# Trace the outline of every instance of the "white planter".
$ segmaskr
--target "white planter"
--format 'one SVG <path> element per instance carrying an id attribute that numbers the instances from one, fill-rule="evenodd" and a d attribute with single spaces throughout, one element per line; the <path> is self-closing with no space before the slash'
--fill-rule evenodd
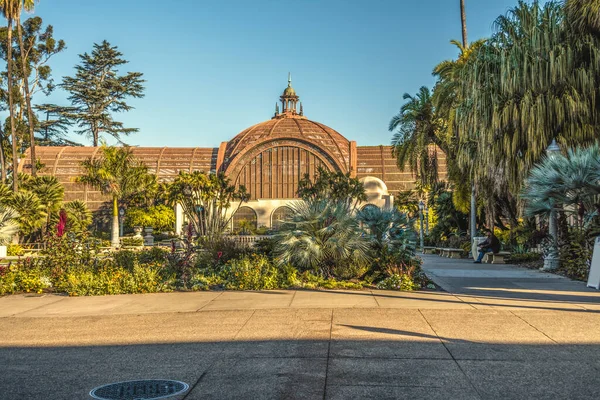
<path id="1" fill-rule="evenodd" d="M 0 257 L 6 257 L 7 255 L 7 246 L 0 246 Z"/>

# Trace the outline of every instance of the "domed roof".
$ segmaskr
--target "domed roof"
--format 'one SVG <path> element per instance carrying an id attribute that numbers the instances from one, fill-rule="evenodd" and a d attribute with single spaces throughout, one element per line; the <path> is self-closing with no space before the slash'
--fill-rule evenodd
<path id="1" fill-rule="evenodd" d="M 289 86 L 284 90 L 283 95 L 284 97 L 291 96 L 296 96 L 296 93 L 293 87 Z"/>
<path id="2" fill-rule="evenodd" d="M 262 122 L 244 130 L 227 143 L 224 162 L 225 167 L 239 154 L 243 151 L 248 150 L 268 141 L 285 139 L 306 142 L 324 150 L 340 165 L 347 169 L 349 165 L 349 148 L 350 142 L 343 136 L 333 129 L 323 124 L 309 120 L 300 116 L 289 116 L 281 115 L 270 120 Z"/>

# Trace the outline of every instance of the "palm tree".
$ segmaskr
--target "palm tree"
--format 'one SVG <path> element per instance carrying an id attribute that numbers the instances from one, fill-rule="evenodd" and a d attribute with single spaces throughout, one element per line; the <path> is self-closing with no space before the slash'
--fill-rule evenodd
<path id="1" fill-rule="evenodd" d="M 457 129 L 461 134 L 456 160 L 462 169 L 471 169 L 480 190 L 486 181 L 495 185 L 486 189 L 489 196 L 501 196 L 507 191 L 518 194 L 529 171 L 542 157 L 547 146 L 555 138 L 566 146 L 591 143 L 597 139 L 597 124 L 600 114 L 595 107 L 600 81 L 600 39 L 590 35 L 572 32 L 564 21 L 564 9 L 560 4 L 549 2 L 542 6 L 537 1 L 531 4 L 521 1 L 517 6 L 495 21 L 495 34 L 468 59 L 460 74 L 458 101 L 455 115 Z"/>
<path id="2" fill-rule="evenodd" d="M 209 174 L 199 171 L 187 172 L 181 171 L 172 183 L 165 185 L 164 189 L 167 199 L 171 205 L 180 204 L 184 213 L 192 224 L 195 231 L 198 235 L 215 237 L 221 235 L 227 228 L 231 220 L 243 203 L 248 201 L 249 196 L 244 186 L 236 188 L 223 173 Z M 229 211 L 233 203 L 237 203 L 233 211 Z"/>
<path id="3" fill-rule="evenodd" d="M 14 235 L 18 233 L 19 229 L 19 225 L 17 219 L 19 216 L 17 212 L 13 209 L 9 207 L 4 205 L 0 205 L 0 245 L 5 245 L 9 243 Z"/>
<path id="4" fill-rule="evenodd" d="M 357 219 L 347 212 L 346 204 L 321 200 L 315 201 L 302 201 L 292 205 L 292 217 L 286 220 L 279 233 L 274 237 L 276 258 L 282 266 L 288 263 L 302 270 L 312 270 L 328 277 L 332 276 L 333 269 L 337 266 L 365 265 L 370 261 L 369 248 L 369 240 L 361 235 Z"/>
<path id="5" fill-rule="evenodd" d="M 22 183 L 21 188 L 35 194 L 39 199 L 43 207 L 46 218 L 44 225 L 42 227 L 42 237 L 48 229 L 50 222 L 53 218 L 56 218 L 61 207 L 64 195 L 64 188 L 56 178 L 52 176 L 44 176 L 32 177 L 24 174 L 20 179 Z"/>
<path id="6" fill-rule="evenodd" d="M 79 200 L 75 200 L 64 204 L 64 209 L 67 214 L 67 229 L 69 232 L 80 233 L 85 232 L 87 228 L 92 222 L 92 214 L 87 207 L 85 203 Z"/>
<path id="7" fill-rule="evenodd" d="M 21 234 L 26 237 L 32 238 L 33 234 L 43 227 L 47 217 L 44 206 L 36 194 L 28 191 L 23 191 L 14 194 L 7 204 L 19 214 L 17 220 L 19 224 Z"/>
<path id="8" fill-rule="evenodd" d="M 34 130 L 35 132 L 35 122 L 33 118 L 33 113 L 31 105 L 31 96 L 28 78 L 29 75 L 28 66 L 23 40 L 22 26 L 20 21 L 22 9 L 28 12 L 33 11 L 34 7 L 34 0 L 17 0 L 17 6 L 15 9 L 15 13 L 14 18 L 17 26 L 18 38 L 20 48 L 21 60 L 21 64 L 26 102 L 29 133 L 30 138 L 31 158 L 31 172 L 33 176 L 36 176 L 36 168 L 35 141 Z"/>
<path id="9" fill-rule="evenodd" d="M 13 0 L 0 0 L 0 10 L 7 20 L 8 24 L 7 35 L 8 33 L 7 48 L 8 90 L 9 106 L 9 117 L 11 130 L 12 150 L 12 154 L 13 158 L 12 163 L 12 170 L 13 188 L 14 192 L 18 192 L 17 162 L 18 158 L 17 145 L 17 140 L 15 127 L 13 89 L 13 73 L 12 69 L 13 65 L 12 50 L 12 45 L 13 41 L 12 37 L 13 23 L 20 13 L 21 1 Z"/>
<path id="10" fill-rule="evenodd" d="M 600 2 L 596 0 L 567 0 L 565 3 L 565 8 L 567 15 L 572 22 L 575 28 L 582 32 L 589 32 L 600 36 Z"/>
<path id="11" fill-rule="evenodd" d="M 399 113 L 392 118 L 389 125 L 389 131 L 396 131 L 392 138 L 392 152 L 396 159 L 398 166 L 402 172 L 407 164 L 412 172 L 417 174 L 418 178 L 425 187 L 436 182 L 438 178 L 437 157 L 437 151 L 435 146 L 439 147 L 442 151 L 447 152 L 448 148 L 447 143 L 441 135 L 445 130 L 445 122 L 439 118 L 434 107 L 430 91 L 427 87 L 421 87 L 416 97 L 405 92 L 403 99 L 408 101 L 401 108 Z"/>
<path id="12" fill-rule="evenodd" d="M 151 188 L 156 184 L 155 177 L 148 173 L 148 167 L 141 161 L 135 158 L 129 146 L 121 147 L 111 147 L 103 146 L 101 156 L 97 158 L 91 158 L 81 163 L 85 173 L 77 178 L 77 182 L 90 185 L 100 190 L 103 194 L 108 195 L 112 198 L 112 213 L 111 246 L 120 247 L 118 210 L 119 202 L 126 202 L 128 197 Z"/>
<path id="13" fill-rule="evenodd" d="M 0 126 L 0 181 L 1 185 L 6 183 L 7 174 L 5 157 L 4 150 L 4 137 L 2 128 Z"/>
<path id="14" fill-rule="evenodd" d="M 466 13 L 465 6 L 465 2 L 464 0 L 460 0 L 461 23 L 462 31 L 462 44 L 465 49 L 468 45 L 467 36 Z"/>

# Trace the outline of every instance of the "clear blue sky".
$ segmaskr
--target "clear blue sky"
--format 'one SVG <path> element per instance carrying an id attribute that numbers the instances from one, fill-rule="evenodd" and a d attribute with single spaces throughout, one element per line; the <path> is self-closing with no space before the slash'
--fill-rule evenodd
<path id="1" fill-rule="evenodd" d="M 129 126 L 140 128 L 140 132 L 125 139 L 128 144 L 147 146 L 190 146 L 215 147 L 251 125 L 271 118 L 277 100 L 287 83 L 287 72 L 292 71 L 294 89 L 299 93 L 307 118 L 326 124 L 360 145 L 389 144 L 391 135 L 387 128 L 389 121 L 403 103 L 402 94 L 415 93 L 421 85 L 433 86 L 432 68 L 439 62 L 457 56 L 457 50 L 448 40 L 461 38 L 459 0 L 307 0 L 285 1 L 261 0 L 186 0 L 170 2 L 160 1 L 108 0 L 98 1 L 64 0 L 42 0 L 37 4 L 35 13 L 54 26 L 55 37 L 66 40 L 67 50 L 54 58 L 51 64 L 56 82 L 66 75 L 73 75 L 79 54 L 91 51 L 92 45 L 105 39 L 117 46 L 128 61 L 127 70 L 143 72 L 147 81 L 145 97 L 130 102 L 136 109 L 114 117 Z M 516 4 L 518 0 L 466 0 L 469 41 L 490 35 L 494 19 Z M 38 95 L 36 103 L 52 102 L 67 105 L 66 94 L 59 89 L 48 98 Z M 89 145 L 89 140 L 73 135 L 76 140 Z"/>

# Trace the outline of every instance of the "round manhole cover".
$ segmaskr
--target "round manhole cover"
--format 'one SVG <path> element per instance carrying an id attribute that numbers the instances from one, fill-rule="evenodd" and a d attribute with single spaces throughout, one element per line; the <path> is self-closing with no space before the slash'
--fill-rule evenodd
<path id="1" fill-rule="evenodd" d="M 139 400 L 162 399 L 177 395 L 183 393 L 188 390 L 189 385 L 183 382 L 171 380 L 136 380 L 113 383 L 98 387 L 90 391 L 90 396 L 96 399 L 103 400 Z"/>

